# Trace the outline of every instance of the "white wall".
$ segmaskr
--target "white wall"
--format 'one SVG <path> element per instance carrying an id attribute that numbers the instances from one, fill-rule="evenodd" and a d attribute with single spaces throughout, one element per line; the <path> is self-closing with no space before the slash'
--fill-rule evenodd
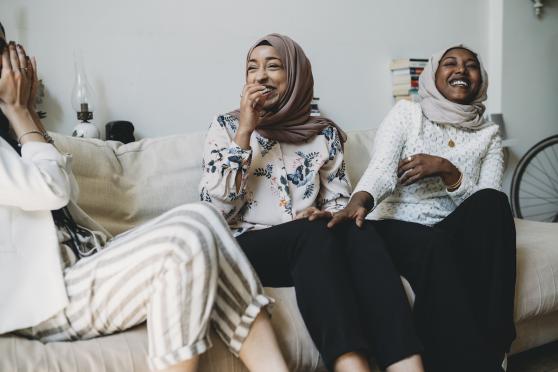
<path id="1" fill-rule="evenodd" d="M 502 72 L 504 77 L 502 83 L 502 108 L 508 136 L 517 140 L 517 144 L 511 148 L 509 166 L 505 186 L 508 192 L 512 172 L 518 160 L 530 147 L 543 138 L 558 133 L 558 0 L 545 0 L 544 16 L 540 19 L 535 18 L 532 8 L 532 3 L 524 0 L 505 0 L 503 18 L 503 45 Z"/>
<path id="2" fill-rule="evenodd" d="M 489 28 L 489 2 L 478 0 L 371 1 L 367 0 L 284 0 L 273 2 L 260 0 L 216 1 L 154 0 L 150 1 L 128 0 L 1 0 L 0 17 L 8 32 L 8 38 L 20 40 L 39 59 L 41 74 L 48 89 L 48 97 L 44 108 L 49 114 L 47 125 L 54 130 L 69 133 L 75 122 L 75 113 L 71 110 L 70 95 L 73 83 L 73 50 L 83 48 L 88 76 L 99 97 L 99 108 L 95 113 L 96 122 L 102 126 L 109 120 L 126 119 L 134 123 L 140 136 L 157 136 L 175 133 L 205 130 L 212 116 L 237 107 L 242 86 L 245 54 L 252 42 L 264 34 L 275 32 L 288 34 L 301 44 L 312 61 L 316 83 L 315 89 L 323 112 L 348 129 L 376 127 L 392 105 L 388 65 L 390 58 L 402 56 L 426 57 L 452 43 L 464 42 L 484 54 L 490 49 Z"/>

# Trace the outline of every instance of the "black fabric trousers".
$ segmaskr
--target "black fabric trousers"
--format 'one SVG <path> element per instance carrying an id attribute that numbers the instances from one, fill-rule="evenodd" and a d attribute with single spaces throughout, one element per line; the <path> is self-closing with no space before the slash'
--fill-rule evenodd
<path id="1" fill-rule="evenodd" d="M 417 331 L 424 347 L 423 359 L 428 372 L 466 371 L 484 372 L 501 371 L 502 354 L 508 350 L 515 336 L 514 315 L 516 252 L 514 222 L 506 195 L 495 190 L 487 189 L 475 193 L 466 200 L 450 215 L 433 227 L 395 220 L 370 221 L 364 226 L 365 233 L 372 229 L 371 237 L 379 233 L 384 240 L 394 263 L 401 274 L 408 279 L 416 295 L 413 312 Z"/>
<path id="2" fill-rule="evenodd" d="M 325 220 L 309 221 L 305 219 L 286 223 L 265 229 L 245 233 L 237 239 L 259 276 L 264 286 L 273 287 L 294 286 L 299 309 L 311 336 L 327 367 L 332 370 L 336 358 L 347 352 L 360 352 L 367 356 L 374 355 L 381 367 L 385 367 L 404 358 L 423 351 L 415 331 L 411 310 L 399 276 L 379 234 L 360 234 L 354 224 L 346 224 L 335 229 L 327 229 Z"/>

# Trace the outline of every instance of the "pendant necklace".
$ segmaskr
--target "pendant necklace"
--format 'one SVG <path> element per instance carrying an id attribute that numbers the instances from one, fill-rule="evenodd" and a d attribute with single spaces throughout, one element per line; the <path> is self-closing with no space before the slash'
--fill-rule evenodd
<path id="1" fill-rule="evenodd" d="M 448 147 L 453 148 L 457 145 L 447 132 L 447 131 L 452 128 L 448 125 L 447 124 L 445 128 L 443 128 L 444 133 L 444 137 L 448 139 L 447 141 L 447 145 Z"/>

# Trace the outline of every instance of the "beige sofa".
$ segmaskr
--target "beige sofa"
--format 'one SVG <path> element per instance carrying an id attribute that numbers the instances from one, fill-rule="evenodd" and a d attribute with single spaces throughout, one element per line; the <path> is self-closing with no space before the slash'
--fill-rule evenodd
<path id="1" fill-rule="evenodd" d="M 199 200 L 197 188 L 201 172 L 201 153 L 204 135 L 200 133 L 144 140 L 125 145 L 115 142 L 78 139 L 56 135 L 55 140 L 60 148 L 74 155 L 73 169 L 81 188 L 80 205 L 113 233 L 118 233 L 178 205 Z M 518 337 L 513 346 L 513 352 L 519 352 L 558 339 L 558 224 L 547 224 L 517 220 L 518 264 L 516 314 Z M 140 326 L 123 333 L 86 341 L 46 344 L 9 335 L 0 337 L 0 372 L 25 371 L 77 371 L 82 372 L 147 371 L 145 326 Z M 272 321 L 292 371 L 323 371 L 318 354 L 307 332 L 297 309 L 293 288 L 269 289 L 269 294 L 276 298 Z M 350 132 L 346 152 L 351 180 L 354 185 L 368 163 L 374 131 Z M 229 353 L 217 337 L 213 334 L 214 347 L 202 357 L 201 371 L 222 372 L 245 371 L 240 362 Z"/>

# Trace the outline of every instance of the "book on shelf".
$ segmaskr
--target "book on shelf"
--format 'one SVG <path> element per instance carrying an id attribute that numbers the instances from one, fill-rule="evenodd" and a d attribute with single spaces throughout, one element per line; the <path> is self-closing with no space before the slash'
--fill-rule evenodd
<path id="1" fill-rule="evenodd" d="M 393 86 L 392 87 L 392 92 L 393 96 L 402 95 L 407 95 L 415 92 L 418 93 L 418 85 L 415 87 L 407 85 L 395 85 Z"/>
<path id="2" fill-rule="evenodd" d="M 418 102 L 418 98 L 419 98 L 418 94 L 409 94 L 405 95 L 401 95 L 395 96 L 394 97 L 396 103 L 401 100 L 406 100 L 414 102 Z"/>
<path id="3" fill-rule="evenodd" d="M 424 69 L 425 68 L 402 68 L 398 69 L 392 69 L 392 74 L 393 76 L 404 75 L 415 75 L 417 76 L 421 74 Z"/>
<path id="4" fill-rule="evenodd" d="M 415 83 L 416 81 L 416 86 L 418 86 L 419 75 L 396 75 L 392 77 L 392 81 L 393 85 L 404 84 L 411 83 Z"/>
<path id="5" fill-rule="evenodd" d="M 392 60 L 389 67 L 390 67 L 392 78 L 392 92 L 395 102 L 402 100 L 418 101 L 418 97 L 419 77 L 428 62 L 428 59 L 422 58 L 400 58 Z"/>
<path id="6" fill-rule="evenodd" d="M 416 58 L 398 58 L 400 59 L 395 59 L 391 61 L 390 65 L 390 69 L 393 70 L 407 68 L 424 68 L 428 62 L 428 59 Z"/>

